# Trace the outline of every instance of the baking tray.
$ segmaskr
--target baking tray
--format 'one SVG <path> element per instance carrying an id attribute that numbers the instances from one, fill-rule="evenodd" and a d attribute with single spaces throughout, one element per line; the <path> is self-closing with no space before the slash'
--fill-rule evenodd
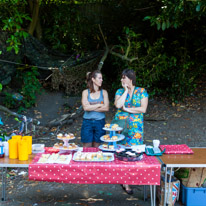
<path id="1" fill-rule="evenodd" d="M 76 160 L 77 153 L 74 153 L 73 158 L 74 161 L 81 162 L 109 162 L 114 161 L 114 154 L 112 153 L 106 152 L 104 153 L 103 154 L 103 155 L 105 158 L 101 160 L 99 160 L 96 158 L 95 158 L 92 160 Z M 111 156 L 111 159 L 109 160 L 106 159 L 107 156 Z M 86 153 L 90 153 L 88 152 L 82 152 L 83 154 Z M 95 152 L 91 152 L 91 154 L 93 153 L 97 154 Z"/>

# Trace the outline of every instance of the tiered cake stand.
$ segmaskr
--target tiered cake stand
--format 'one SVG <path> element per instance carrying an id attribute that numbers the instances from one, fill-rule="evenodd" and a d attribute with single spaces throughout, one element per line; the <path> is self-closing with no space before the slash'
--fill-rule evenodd
<path id="1" fill-rule="evenodd" d="M 71 151 L 75 151 L 78 150 L 78 146 L 75 148 L 71 149 L 67 148 L 69 147 L 69 142 L 70 140 L 74 140 L 76 138 L 74 137 L 70 138 L 62 137 L 57 137 L 57 139 L 62 140 L 64 143 L 62 147 L 58 147 L 59 151 L 61 151 L 58 153 L 63 153 Z M 56 148 L 57 148 L 57 147 L 53 147 Z"/>
<path id="2" fill-rule="evenodd" d="M 110 139 L 106 140 L 105 140 L 103 135 L 100 139 L 100 140 L 104 142 L 107 142 L 109 146 L 110 145 L 113 145 L 114 147 L 114 149 L 106 148 L 105 148 L 101 145 L 99 146 L 99 150 L 100 149 L 104 151 L 108 151 L 113 152 L 111 151 L 116 151 L 117 149 L 124 148 L 124 146 L 117 144 L 117 142 L 122 140 L 126 137 L 125 136 L 121 134 L 118 134 L 115 132 L 122 131 L 123 128 L 119 127 L 115 128 L 117 129 L 108 128 L 104 127 L 103 130 L 109 131 L 109 133 Z M 112 140 L 112 136 L 116 136 L 119 138 L 115 140 Z"/>

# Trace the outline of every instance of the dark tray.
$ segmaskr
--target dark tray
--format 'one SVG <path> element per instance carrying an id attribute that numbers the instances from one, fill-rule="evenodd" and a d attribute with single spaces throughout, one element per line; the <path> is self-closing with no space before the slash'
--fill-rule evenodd
<path id="1" fill-rule="evenodd" d="M 116 158 L 122 161 L 140 161 L 143 157 L 143 153 L 137 153 L 133 151 L 129 150 L 124 150 L 126 151 L 119 152 L 115 152 L 115 154 Z M 132 155 L 127 154 L 128 151 L 134 154 L 136 155 L 134 156 L 130 156 Z"/>

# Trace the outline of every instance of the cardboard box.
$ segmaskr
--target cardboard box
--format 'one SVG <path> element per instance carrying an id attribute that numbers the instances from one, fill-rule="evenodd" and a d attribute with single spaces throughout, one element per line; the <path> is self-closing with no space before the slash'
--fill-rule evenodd
<path id="1" fill-rule="evenodd" d="M 205 185 L 206 183 L 206 168 L 203 168 L 202 175 L 200 182 L 200 187 L 202 187 L 204 183 Z"/>
<path id="2" fill-rule="evenodd" d="M 175 177 L 181 180 L 181 182 L 184 186 L 189 187 L 202 187 L 202 186 L 206 181 L 206 168 L 182 168 L 175 172 Z"/>
<path id="3" fill-rule="evenodd" d="M 180 181 L 176 179 L 175 180 L 174 178 L 170 184 L 170 188 L 168 191 L 169 184 L 168 182 L 166 185 L 166 197 L 168 197 L 168 193 L 169 191 L 169 197 L 167 201 L 168 206 L 174 206 L 175 202 L 179 199 L 180 183 Z M 163 206 L 164 204 L 164 195 L 165 187 L 165 183 L 162 179 L 161 181 L 161 185 L 157 187 L 157 196 L 159 200 L 159 206 Z"/>
<path id="4" fill-rule="evenodd" d="M 203 172 L 203 168 L 191 168 L 190 171 L 187 184 L 184 186 L 189 187 L 201 187 L 201 181 Z"/>

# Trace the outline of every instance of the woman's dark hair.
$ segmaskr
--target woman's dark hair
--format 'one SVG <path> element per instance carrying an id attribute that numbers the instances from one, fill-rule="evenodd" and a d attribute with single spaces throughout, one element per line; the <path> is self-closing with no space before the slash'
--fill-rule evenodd
<path id="1" fill-rule="evenodd" d="M 122 77 L 126 76 L 127 77 L 131 80 L 132 80 L 132 83 L 134 87 L 136 84 L 136 75 L 134 71 L 135 70 L 129 69 L 125 69 L 124 71 L 123 69 L 122 76 Z"/>
<path id="2" fill-rule="evenodd" d="M 92 72 L 88 72 L 86 75 L 87 87 L 90 91 L 91 93 L 95 92 L 92 79 L 93 77 L 95 79 L 96 78 L 98 74 L 103 74 L 98 70 L 96 70 Z M 101 87 L 98 89 L 100 90 L 103 88 Z"/>

